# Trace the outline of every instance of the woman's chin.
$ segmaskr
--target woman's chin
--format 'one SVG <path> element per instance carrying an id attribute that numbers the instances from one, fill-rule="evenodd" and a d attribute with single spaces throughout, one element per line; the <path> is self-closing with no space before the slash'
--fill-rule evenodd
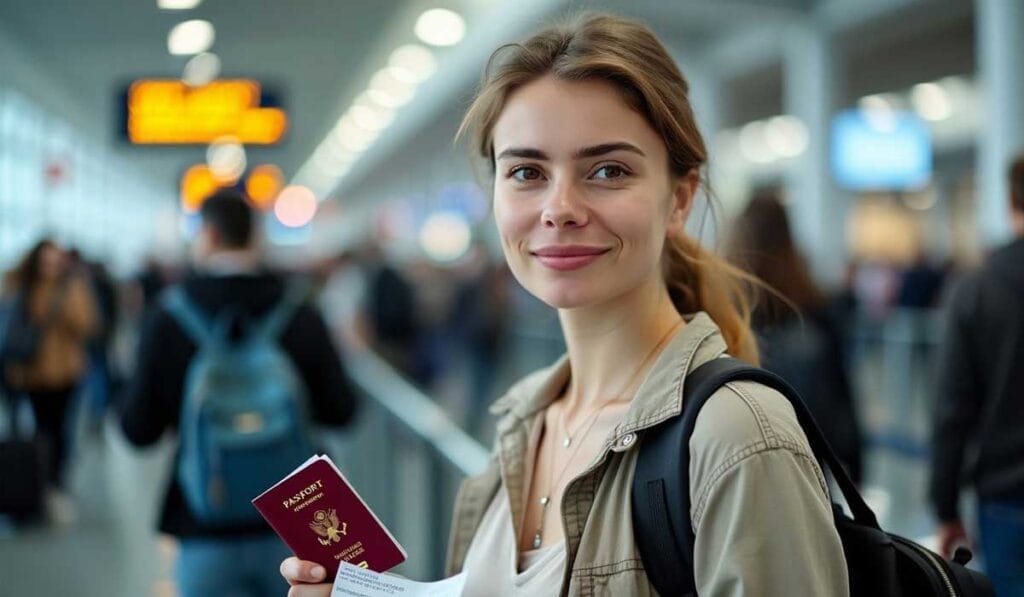
<path id="1" fill-rule="evenodd" d="M 559 310 L 574 309 L 590 306 L 600 302 L 599 298 L 595 294 L 591 289 L 547 289 L 538 293 L 534 293 L 538 298 L 551 307 Z"/>

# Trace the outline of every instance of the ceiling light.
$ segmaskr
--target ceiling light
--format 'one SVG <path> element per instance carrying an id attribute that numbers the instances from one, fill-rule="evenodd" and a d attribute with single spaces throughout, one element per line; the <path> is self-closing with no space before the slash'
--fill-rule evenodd
<path id="1" fill-rule="evenodd" d="M 760 164 L 765 164 L 773 162 L 778 156 L 768 144 L 765 133 L 765 124 L 760 121 L 754 121 L 743 126 L 740 132 L 739 140 L 740 142 L 740 149 L 745 158 L 752 162 Z"/>
<path id="2" fill-rule="evenodd" d="M 393 110 L 367 103 L 355 103 L 348 111 L 353 123 L 360 128 L 370 131 L 379 131 L 388 127 L 394 119 L 394 114 Z"/>
<path id="3" fill-rule="evenodd" d="M 197 54 L 207 51 L 214 43 L 215 33 L 212 24 L 207 21 L 198 19 L 182 22 L 172 28 L 168 36 L 168 51 L 174 55 L 186 55 Z"/>
<path id="4" fill-rule="evenodd" d="M 209 52 L 205 52 L 196 55 L 188 61 L 184 69 L 182 78 L 185 83 L 193 87 L 197 87 L 205 85 L 213 81 L 220 74 L 221 62 L 217 55 Z"/>
<path id="5" fill-rule="evenodd" d="M 454 261 L 463 256 L 469 248 L 471 240 L 471 231 L 467 222 L 461 214 L 454 212 L 439 212 L 430 215 L 424 222 L 419 235 L 420 246 L 427 255 L 438 262 L 449 262 Z"/>
<path id="6" fill-rule="evenodd" d="M 390 108 L 397 108 L 411 101 L 415 93 L 415 85 L 396 77 L 394 67 L 386 67 L 375 74 L 371 80 L 366 94 L 374 102 L 382 106 Z"/>
<path id="7" fill-rule="evenodd" d="M 212 142 L 207 151 L 207 164 L 215 178 L 220 182 L 231 183 L 237 180 L 245 170 L 247 163 L 245 150 L 235 137 L 222 137 Z"/>
<path id="8" fill-rule="evenodd" d="M 203 0 L 157 0 L 158 8 L 165 10 L 188 10 L 197 7 Z"/>
<path id="9" fill-rule="evenodd" d="M 769 148 L 782 157 L 795 157 L 800 155 L 806 150 L 809 140 L 807 129 L 801 120 L 796 117 L 787 115 L 771 118 L 764 127 L 764 136 Z"/>
<path id="10" fill-rule="evenodd" d="M 922 83 L 914 86 L 911 93 L 911 101 L 918 114 L 923 118 L 930 121 L 940 121 L 948 119 L 953 112 L 949 94 L 941 85 L 934 83 Z"/>
<path id="11" fill-rule="evenodd" d="M 393 74 L 398 78 L 403 78 L 409 82 L 418 83 L 430 77 L 436 71 L 436 60 L 430 50 L 417 44 L 409 44 L 398 48 L 391 54 L 388 65 L 396 69 Z"/>
<path id="12" fill-rule="evenodd" d="M 424 12 L 418 19 L 414 28 L 416 35 L 425 43 L 436 46 L 450 46 L 459 43 L 465 35 L 465 22 L 459 14 L 447 9 L 432 9 Z"/>
<path id="13" fill-rule="evenodd" d="M 299 228 L 311 223 L 317 209 L 317 202 L 314 192 L 307 187 L 300 185 L 292 185 L 284 188 L 279 194 L 274 206 L 274 213 L 278 220 L 284 225 L 291 228 Z"/>

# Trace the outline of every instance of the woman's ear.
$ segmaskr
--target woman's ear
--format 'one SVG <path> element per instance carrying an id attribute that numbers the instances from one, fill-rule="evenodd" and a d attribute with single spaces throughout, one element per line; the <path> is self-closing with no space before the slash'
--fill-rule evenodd
<path id="1" fill-rule="evenodd" d="M 682 233 L 694 202 L 694 198 L 700 183 L 700 177 L 698 168 L 693 168 L 686 174 L 674 180 L 672 191 L 672 210 L 669 216 L 667 230 L 668 236 L 674 236 Z"/>

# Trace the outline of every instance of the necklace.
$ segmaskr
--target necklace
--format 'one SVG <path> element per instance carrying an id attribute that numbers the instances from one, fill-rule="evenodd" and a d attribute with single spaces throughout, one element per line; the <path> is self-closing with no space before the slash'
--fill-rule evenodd
<path id="1" fill-rule="evenodd" d="M 542 543 L 544 527 L 547 510 L 551 502 L 551 496 L 557 483 L 561 481 L 602 411 L 632 389 L 640 374 L 650 360 L 667 341 L 675 330 L 684 322 L 681 318 L 659 340 L 644 358 L 623 389 L 612 397 L 603 401 L 599 407 L 585 421 L 585 426 L 581 423 L 582 433 L 577 435 L 578 440 L 574 442 L 573 435 L 565 431 L 565 437 L 562 442 L 563 447 L 575 446 L 569 455 L 567 460 L 555 478 L 554 473 L 554 450 L 549 450 L 548 461 L 548 476 L 547 489 L 538 501 L 542 509 L 538 523 L 537 529 L 532 540 L 532 549 L 539 549 Z M 563 409 L 559 414 L 556 427 L 561 428 L 565 411 Z"/>

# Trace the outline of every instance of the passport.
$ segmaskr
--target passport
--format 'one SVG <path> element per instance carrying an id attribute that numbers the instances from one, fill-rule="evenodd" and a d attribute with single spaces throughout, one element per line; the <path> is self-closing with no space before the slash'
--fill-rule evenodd
<path id="1" fill-rule="evenodd" d="M 311 458 L 282 480 L 252 500 L 254 506 L 275 531 L 300 559 L 312 561 L 323 565 L 328 573 L 327 578 L 333 578 L 342 561 L 377 572 L 384 572 L 403 562 L 407 557 L 406 552 L 351 486 L 329 457 L 321 455 Z"/>

